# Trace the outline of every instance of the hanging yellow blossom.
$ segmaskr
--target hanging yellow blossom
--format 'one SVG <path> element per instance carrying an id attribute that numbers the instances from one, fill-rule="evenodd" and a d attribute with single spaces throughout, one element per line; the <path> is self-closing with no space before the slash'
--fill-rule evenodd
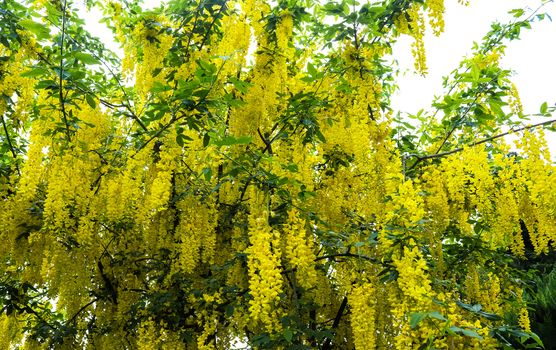
<path id="1" fill-rule="evenodd" d="M 376 291 L 374 287 L 371 283 L 367 282 L 353 287 L 348 299 L 351 307 L 351 313 L 350 320 L 354 337 L 354 342 L 356 350 L 367 349 L 375 349 L 375 316 L 376 312 L 375 307 L 376 298 L 375 300 Z"/>
<path id="2" fill-rule="evenodd" d="M 293 267 L 297 269 L 297 273 L 300 285 L 307 289 L 313 287 L 316 283 L 317 278 L 314 264 L 315 256 L 313 249 L 312 237 L 307 235 L 306 222 L 300 218 L 296 210 L 293 209 L 288 212 L 288 224 L 285 225 L 284 230 L 285 249 L 284 254 L 285 257 Z"/>
<path id="3" fill-rule="evenodd" d="M 426 0 L 427 9 L 429 14 L 429 21 L 434 34 L 437 36 L 443 32 L 444 28 L 444 20 L 443 18 L 445 9 L 444 4 L 444 0 Z"/>
<path id="4" fill-rule="evenodd" d="M 260 321 L 268 331 L 279 328 L 277 304 L 280 300 L 280 294 L 282 290 L 282 277 L 280 273 L 280 261 L 281 253 L 279 249 L 279 233 L 273 230 L 269 227 L 265 216 L 268 215 L 266 211 L 256 210 L 253 206 L 253 211 L 249 217 L 249 238 L 251 245 L 246 251 L 248 255 L 249 281 L 249 290 L 252 298 L 249 304 L 249 309 L 251 317 L 256 321 Z"/>

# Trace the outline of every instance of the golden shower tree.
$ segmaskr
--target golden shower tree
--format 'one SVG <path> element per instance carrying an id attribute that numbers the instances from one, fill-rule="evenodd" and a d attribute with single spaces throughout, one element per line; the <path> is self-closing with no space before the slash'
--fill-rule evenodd
<path id="1" fill-rule="evenodd" d="M 544 104 L 539 113 L 549 118 L 542 124 L 528 125 L 509 71 L 498 65 L 506 44 L 545 15 L 516 10 L 513 23 L 497 24 L 446 82 L 446 95 L 434 103 L 432 112 L 415 115 L 412 121 L 397 120 L 388 100 L 395 87 L 396 69 L 390 56 L 392 45 L 400 35 L 412 36 L 416 71 L 427 74 L 423 36 L 428 22 L 435 35 L 443 31 L 444 0 L 406 0 L 313 2 L 309 0 L 173 0 L 154 10 L 143 10 L 135 0 L 85 2 L 103 10 L 104 20 L 125 52 L 120 59 L 85 31 L 75 3 L 64 0 L 2 0 L 0 7 L 0 112 L 2 120 L 0 143 L 0 349 L 227 349 L 235 347 L 290 349 L 491 349 L 541 346 L 541 340 L 531 331 L 525 294 L 530 273 L 527 262 L 552 252 L 556 241 L 556 177 L 542 129 L 552 127 L 551 108 Z M 512 147 L 502 136 L 513 132 L 519 141 Z"/>

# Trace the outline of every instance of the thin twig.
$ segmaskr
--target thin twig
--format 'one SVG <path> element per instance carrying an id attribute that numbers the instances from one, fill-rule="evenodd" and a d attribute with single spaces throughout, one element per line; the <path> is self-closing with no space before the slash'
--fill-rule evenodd
<path id="1" fill-rule="evenodd" d="M 364 255 L 352 253 L 336 253 L 338 254 L 333 254 L 321 256 L 314 259 L 316 261 L 327 259 L 333 259 L 337 257 L 350 257 L 362 259 L 368 261 L 375 263 L 381 263 L 381 261 L 375 258 L 374 258 Z"/>
<path id="2" fill-rule="evenodd" d="M 69 143 L 71 140 L 71 134 L 67 117 L 67 113 L 65 107 L 65 102 L 63 94 L 63 67 L 64 61 L 63 57 L 64 53 L 64 46 L 66 26 L 66 12 L 67 2 L 68 1 L 64 0 L 62 7 L 62 26 L 61 30 L 60 51 L 60 60 L 59 83 L 59 98 L 61 106 L 61 110 L 66 130 L 66 135 Z"/>
<path id="3" fill-rule="evenodd" d="M 84 311 L 85 309 L 99 300 L 98 298 L 95 298 L 80 308 L 68 321 L 68 323 L 72 323 L 77 317 L 80 313 Z"/>
<path id="4" fill-rule="evenodd" d="M 18 175 L 22 176 L 19 167 L 17 163 L 17 154 L 14 147 L 10 136 L 7 127 L 4 117 L 2 113 L 1 118 L 3 127 L 10 150 L 14 159 L 15 168 L 16 168 Z"/>
<path id="5" fill-rule="evenodd" d="M 199 46 L 198 51 L 201 51 L 203 47 L 208 39 L 213 26 L 218 18 L 227 7 L 227 0 L 221 5 L 221 7 L 216 15 L 214 15 L 212 20 L 207 30 L 206 31 L 205 35 Z"/>
<path id="6" fill-rule="evenodd" d="M 513 128 L 506 132 L 492 136 L 476 142 L 474 142 L 466 146 L 467 147 L 472 147 L 489 142 L 508 135 L 517 132 L 551 124 L 556 123 L 556 119 L 552 119 L 547 121 L 514 129 Z M 463 151 L 464 147 L 460 147 L 449 151 L 422 156 L 415 154 L 409 154 L 408 156 L 417 158 L 416 162 L 407 170 L 409 171 L 415 167 L 419 163 L 425 160 L 443 157 L 452 154 Z"/>
<path id="7" fill-rule="evenodd" d="M 479 96 L 479 93 L 483 93 L 483 89 L 480 89 L 478 94 L 474 97 L 473 101 L 470 103 L 462 114 L 457 120 L 452 127 L 443 140 L 440 145 L 435 152 L 435 154 L 440 152 L 441 150 L 453 134 L 457 129 L 459 123 L 462 122 L 470 111 L 472 107 L 476 104 Z"/>

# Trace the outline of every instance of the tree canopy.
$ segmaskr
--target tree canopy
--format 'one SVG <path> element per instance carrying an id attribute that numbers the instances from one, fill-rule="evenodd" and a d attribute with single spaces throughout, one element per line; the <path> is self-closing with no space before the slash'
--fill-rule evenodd
<path id="1" fill-rule="evenodd" d="M 491 30 L 444 82 L 445 94 L 432 102 L 431 109 L 400 118 L 389 102 L 399 76 L 391 48 L 400 36 L 411 36 L 416 72 L 427 74 L 424 35 L 428 27 L 438 36 L 443 30 L 444 0 L 313 1 L 309 0 L 173 0 L 148 11 L 135 0 L 33 0 L 1 0 L 0 15 L 0 349 L 225 349 L 247 347 L 261 349 L 483 349 L 542 348 L 540 311 L 555 305 L 551 289 L 538 281 L 540 275 L 556 286 L 552 270 L 556 237 L 556 172 L 543 134 L 554 128 L 553 107 L 543 103 L 534 124 L 524 112 L 509 69 L 499 65 L 507 45 L 534 23 L 547 18 L 542 5 L 534 11 L 514 10 L 512 22 L 493 24 Z M 86 6 L 103 10 L 103 20 L 125 52 L 122 58 L 106 49 L 103 42 L 86 31 L 79 10 Z M 514 134 L 515 144 L 503 136 Z"/>

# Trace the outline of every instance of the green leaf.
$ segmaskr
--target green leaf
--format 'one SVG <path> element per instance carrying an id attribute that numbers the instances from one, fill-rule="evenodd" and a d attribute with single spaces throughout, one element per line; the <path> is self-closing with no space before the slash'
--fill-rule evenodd
<path id="1" fill-rule="evenodd" d="M 461 328 L 456 326 L 451 326 L 448 330 L 449 333 L 458 333 L 466 336 L 475 338 L 483 340 L 482 339 L 484 338 L 481 336 L 476 332 L 472 330 L 468 329 Z"/>
<path id="2" fill-rule="evenodd" d="M 317 71 L 315 67 L 312 63 L 308 63 L 307 66 L 307 70 L 308 74 L 312 77 L 316 77 L 317 73 Z"/>
<path id="3" fill-rule="evenodd" d="M 544 345 L 542 341 L 539 336 L 535 333 L 531 332 L 532 333 L 529 333 L 530 338 L 534 340 L 537 344 L 532 344 L 535 345 L 540 345 L 543 349 L 544 347 Z"/>
<path id="4" fill-rule="evenodd" d="M 58 89 L 58 84 L 56 81 L 49 79 L 45 79 L 47 80 L 42 80 L 38 82 L 35 86 L 36 89 Z"/>
<path id="5" fill-rule="evenodd" d="M 172 88 L 169 86 L 157 81 L 156 80 L 153 84 L 152 88 L 150 89 L 151 91 L 156 93 L 159 92 L 163 92 L 171 90 Z"/>
<path id="6" fill-rule="evenodd" d="M 441 314 L 437 311 L 433 311 L 427 314 L 430 318 L 439 319 L 437 320 L 447 321 L 447 319 Z"/>
<path id="7" fill-rule="evenodd" d="M 90 65 L 100 64 L 100 61 L 92 55 L 88 53 L 81 52 L 77 52 L 73 55 L 75 55 L 75 58 L 85 64 Z"/>
<path id="8" fill-rule="evenodd" d="M 521 17 L 524 13 L 525 12 L 524 9 L 518 8 L 517 9 L 513 9 L 509 11 L 510 14 L 514 14 L 512 15 L 516 18 Z"/>
<path id="9" fill-rule="evenodd" d="M 29 19 L 24 19 L 20 21 L 19 20 L 18 24 L 31 32 L 36 35 L 37 39 L 41 40 L 45 39 L 49 37 L 50 31 L 49 27 L 43 24 L 41 24 Z"/>
<path id="10" fill-rule="evenodd" d="M 479 311 L 481 312 L 476 313 L 483 317 L 489 320 L 498 321 L 496 320 L 500 320 L 503 318 L 498 315 L 492 313 L 488 313 L 483 311 Z"/>
<path id="11" fill-rule="evenodd" d="M 237 90 L 244 94 L 246 94 L 248 90 L 248 88 L 252 86 L 253 84 L 248 82 L 242 81 L 234 77 L 230 77 L 229 80 L 230 84 L 231 82 Z"/>
<path id="12" fill-rule="evenodd" d="M 190 137 L 181 133 L 176 136 L 176 141 L 178 145 L 182 147 L 184 146 L 186 141 L 192 141 L 194 140 Z"/>
<path id="13" fill-rule="evenodd" d="M 480 77 L 480 70 L 476 63 L 475 65 L 474 62 L 471 66 L 471 76 L 473 81 L 478 81 Z"/>
<path id="14" fill-rule="evenodd" d="M 476 338 L 481 340 L 484 338 L 481 336 L 476 332 L 472 330 L 466 329 L 462 329 L 461 332 L 464 335 L 470 337 Z"/>
<path id="15" fill-rule="evenodd" d="M 410 327 L 413 329 L 415 329 L 420 322 L 424 320 L 427 316 L 427 313 L 412 313 L 410 319 Z"/>
<path id="16" fill-rule="evenodd" d="M 207 182 L 211 180 L 212 176 L 212 169 L 209 167 L 205 167 L 207 168 L 203 168 L 202 172 L 204 175 L 205 179 Z"/>
<path id="17" fill-rule="evenodd" d="M 87 94 L 85 97 L 87 102 L 92 109 L 96 109 L 96 102 L 94 96 Z"/>
<path id="18" fill-rule="evenodd" d="M 433 312 L 421 313 L 415 313 L 411 315 L 410 320 L 410 325 L 413 330 L 421 321 L 422 321 L 428 317 L 429 318 L 435 319 L 443 321 L 447 321 L 447 320 L 440 312 L 436 311 L 431 311 Z"/>
<path id="19" fill-rule="evenodd" d="M 282 165 L 282 167 L 286 170 L 290 171 L 291 172 L 299 172 L 298 165 L 294 163 L 290 163 L 286 165 Z"/>
<path id="20" fill-rule="evenodd" d="M 20 76 L 30 78 L 42 76 L 47 74 L 48 72 L 49 71 L 45 68 L 41 67 L 37 67 L 30 69 L 30 70 L 20 74 Z"/>
<path id="21" fill-rule="evenodd" d="M 548 105 L 547 102 L 543 102 L 540 108 L 540 112 L 541 114 L 545 114 L 546 113 L 548 109 Z"/>
<path id="22" fill-rule="evenodd" d="M 231 317 L 233 314 L 234 313 L 234 309 L 235 309 L 233 305 L 228 305 L 226 308 L 226 316 Z"/>
<path id="23" fill-rule="evenodd" d="M 162 68 L 157 68 L 153 70 L 152 75 L 154 77 L 158 76 L 162 70 Z"/>
<path id="24" fill-rule="evenodd" d="M 201 60 L 198 60 L 198 63 L 202 70 L 204 70 L 209 75 L 213 75 L 216 73 L 217 69 L 216 65 L 213 63 Z"/>
<path id="25" fill-rule="evenodd" d="M 286 340 L 287 341 L 291 343 L 291 342 L 293 338 L 293 333 L 291 329 L 287 328 L 284 331 L 284 337 Z"/>
<path id="26" fill-rule="evenodd" d="M 491 110 L 499 117 L 503 118 L 505 115 L 499 103 L 493 100 L 492 99 L 489 103 Z"/>
<path id="27" fill-rule="evenodd" d="M 203 147 L 207 147 L 209 145 L 211 137 L 209 134 L 210 133 L 205 133 L 203 137 Z"/>

